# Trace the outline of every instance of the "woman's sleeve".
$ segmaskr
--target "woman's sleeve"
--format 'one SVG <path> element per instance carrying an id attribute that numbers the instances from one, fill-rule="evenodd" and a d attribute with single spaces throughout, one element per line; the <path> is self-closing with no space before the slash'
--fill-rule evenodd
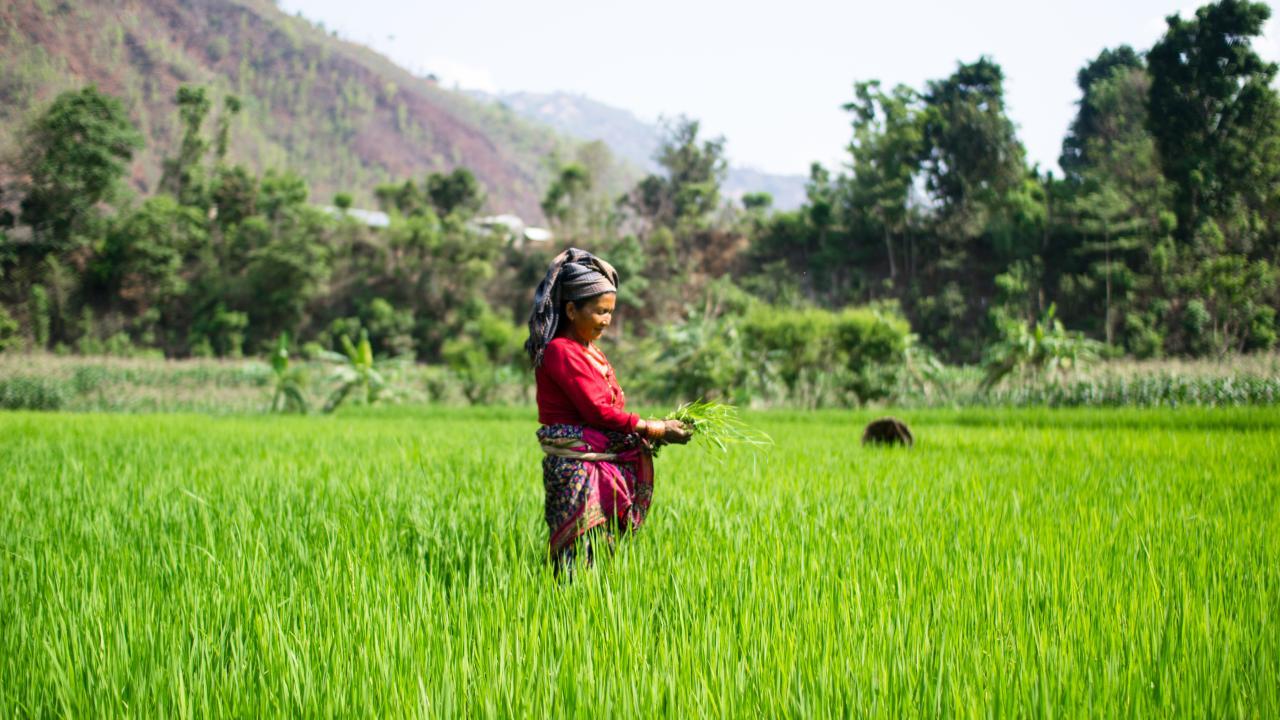
<path id="1" fill-rule="evenodd" d="M 639 419 L 638 415 L 629 413 L 612 406 L 612 391 L 607 381 L 582 353 L 568 350 L 558 343 L 551 343 L 546 349 L 543 362 L 550 378 L 562 389 L 586 424 L 594 428 L 628 432 L 633 431 Z"/>

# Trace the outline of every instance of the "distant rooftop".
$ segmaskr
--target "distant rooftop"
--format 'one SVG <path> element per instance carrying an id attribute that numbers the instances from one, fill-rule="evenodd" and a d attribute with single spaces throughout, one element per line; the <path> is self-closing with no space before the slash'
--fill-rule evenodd
<path id="1" fill-rule="evenodd" d="M 386 213 L 379 211 L 351 208 L 344 210 L 335 206 L 323 205 L 318 208 L 331 216 L 339 217 L 343 216 L 352 218 L 369 227 L 378 228 L 387 228 L 390 224 L 390 218 Z"/>

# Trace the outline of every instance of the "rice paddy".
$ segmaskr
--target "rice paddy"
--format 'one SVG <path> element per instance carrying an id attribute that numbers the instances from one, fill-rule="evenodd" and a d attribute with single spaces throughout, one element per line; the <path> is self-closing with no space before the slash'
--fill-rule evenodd
<path id="1" fill-rule="evenodd" d="M 767 450 L 667 448 L 658 459 L 655 501 L 645 528 L 568 585 L 556 581 L 545 562 L 539 460 L 532 410 L 387 408 L 308 417 L 0 413 L 0 716 L 263 716 L 592 717 L 1077 716 L 1280 717 L 1280 409 L 918 411 L 905 414 L 918 440 L 914 449 L 860 447 L 862 424 L 880 412 L 756 413 L 746 419 L 775 440 Z"/>

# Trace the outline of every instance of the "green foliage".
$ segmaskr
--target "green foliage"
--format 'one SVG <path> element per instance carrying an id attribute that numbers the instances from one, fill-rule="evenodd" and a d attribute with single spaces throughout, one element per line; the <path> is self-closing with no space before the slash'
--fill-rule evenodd
<path id="1" fill-rule="evenodd" d="M 270 359 L 274 382 L 273 394 L 269 408 L 271 412 L 306 413 L 308 408 L 305 392 L 307 377 L 303 368 L 291 365 L 289 350 L 289 338 L 287 334 L 281 333 Z"/>
<path id="2" fill-rule="evenodd" d="M 828 393 L 815 392 L 809 402 L 820 405 L 845 395 L 864 403 L 886 397 L 902 369 L 909 326 L 890 309 L 848 308 L 835 312 L 818 309 L 783 309 L 757 306 L 746 314 L 741 325 L 742 341 L 756 367 L 771 367 L 793 397 L 802 397 L 808 392 L 804 386 L 814 386 Z M 822 388 L 821 382 L 830 382 L 830 387 Z"/>
<path id="3" fill-rule="evenodd" d="M 545 216 L 563 233 L 572 236 L 582 232 L 582 225 L 588 212 L 587 204 L 591 198 L 593 180 L 588 170 L 579 163 L 570 163 L 561 167 L 556 178 L 550 185 L 541 202 L 541 208 Z"/>
<path id="4" fill-rule="evenodd" d="M 956 238 L 970 237 L 980 233 L 987 218 L 1007 193 L 1018 185 L 1024 175 L 1023 150 L 1016 137 L 1013 122 L 1006 116 L 1003 94 L 1003 72 L 999 65 L 984 56 L 972 64 L 961 64 L 953 74 L 944 80 L 930 82 L 924 97 L 925 107 L 921 118 L 924 155 L 923 168 L 926 187 L 942 208 L 940 230 Z"/>
<path id="5" fill-rule="evenodd" d="M 107 235 L 102 252 L 96 264 L 98 274 L 127 310 L 144 324 L 139 331 L 155 331 L 156 326 L 185 313 L 187 309 L 183 302 L 190 285 L 184 269 L 207 240 L 205 218 L 198 208 L 182 205 L 168 195 L 159 195 L 148 199 L 137 209 L 120 217 Z"/>
<path id="6" fill-rule="evenodd" d="M 1118 76 L 1129 75 L 1135 71 L 1145 74 L 1145 62 L 1129 45 L 1123 45 L 1115 49 L 1105 49 L 1077 73 L 1077 85 L 1081 93 L 1078 113 L 1072 122 L 1067 136 L 1064 140 L 1060 166 L 1069 176 L 1078 175 L 1085 169 L 1108 159 L 1107 154 L 1097 154 L 1095 143 L 1108 133 L 1111 123 L 1108 112 L 1100 107 L 1099 97 L 1103 84 L 1111 81 Z M 1145 130 L 1145 106 L 1141 118 L 1140 129 Z"/>
<path id="7" fill-rule="evenodd" d="M 185 85 L 179 88 L 175 98 L 178 107 L 183 133 L 177 154 L 164 160 L 160 189 L 176 198 L 184 205 L 203 206 L 205 202 L 204 193 L 205 176 L 200 164 L 209 149 L 209 142 L 202 134 L 202 127 L 211 109 L 211 102 L 204 87 Z"/>
<path id="8" fill-rule="evenodd" d="M 698 226 L 705 222 L 708 215 L 719 207 L 719 189 L 727 167 L 724 152 L 725 141 L 723 137 L 699 141 L 700 122 L 686 117 L 680 117 L 664 123 L 664 137 L 654 158 L 664 171 L 664 175 L 649 175 L 633 188 L 627 199 L 628 205 L 643 218 L 655 225 L 675 228 L 681 225 Z"/>
<path id="9" fill-rule="evenodd" d="M 742 197 L 742 203 L 745 210 L 752 211 L 767 211 L 773 206 L 773 198 L 770 193 L 761 191 L 744 193 Z"/>
<path id="10" fill-rule="evenodd" d="M 433 173 L 428 176 L 423 188 L 425 195 L 438 215 L 442 217 L 456 212 L 466 219 L 474 215 L 484 206 L 486 195 L 479 182 L 470 170 L 464 167 L 460 167 L 448 174 Z"/>
<path id="11" fill-rule="evenodd" d="M 772 440 L 767 434 L 753 428 L 740 418 L 736 407 L 729 404 L 699 400 L 683 403 L 664 418 L 680 421 L 692 431 L 693 439 L 710 445 L 721 452 L 727 452 L 731 446 L 745 445 L 757 448 L 765 447 L 772 444 Z"/>
<path id="12" fill-rule="evenodd" d="M 54 411 L 62 409 L 67 403 L 66 393 L 60 385 L 45 378 L 19 375 L 0 379 L 0 410 L 27 410 Z"/>
<path id="13" fill-rule="evenodd" d="M 1179 238 L 1188 243 L 1208 220 L 1227 229 L 1232 249 L 1249 251 L 1256 239 L 1253 228 L 1274 201 L 1272 190 L 1280 177 L 1280 98 L 1271 86 L 1277 66 L 1261 59 L 1251 46 L 1250 39 L 1260 37 L 1272 10 L 1265 4 L 1240 0 L 1222 0 L 1199 8 L 1193 18 L 1168 17 L 1168 29 L 1147 55 L 1152 81 L 1150 96 L 1150 125 L 1161 153 L 1165 175 L 1175 187 Z"/>
<path id="14" fill-rule="evenodd" d="M 62 416 L 0 415 L 5 454 L 0 466 L 0 537 L 7 550 L 0 592 L 0 681 L 6 703 L 24 715 L 273 716 L 281 713 L 284 677 L 298 691 L 288 702 L 298 715 L 398 715 L 428 697 L 422 716 L 590 716 L 609 706 L 617 717 L 828 716 L 852 707 L 893 716 L 1079 716 L 1117 707 L 1136 717 L 1280 716 L 1274 598 L 1280 521 L 1275 514 L 1277 409 L 919 411 L 906 416 L 920 441 L 912 452 L 870 450 L 856 441 L 871 412 L 760 413 L 743 416 L 777 441 L 767 454 L 732 447 L 715 464 L 698 448 L 668 448 L 656 464 L 658 489 L 644 527 L 570 586 L 560 586 L 542 560 L 546 532 L 528 409 L 373 409 L 348 424 L 317 417 Z"/>
<path id="15" fill-rule="evenodd" d="M 49 347 L 50 337 L 50 309 L 48 291 L 41 285 L 34 285 L 31 290 L 30 300 L 28 305 L 32 328 L 32 334 L 36 348 L 43 349 Z"/>
<path id="16" fill-rule="evenodd" d="M 18 345 L 21 339 L 19 334 L 20 328 L 17 322 L 2 305 L 0 308 L 0 352 L 3 352 Z"/>
<path id="17" fill-rule="evenodd" d="M 646 371 L 637 378 L 642 392 L 648 396 L 669 399 L 697 397 L 749 400 L 747 388 L 750 366 L 738 327 L 741 319 L 733 314 L 691 309 L 684 321 L 657 326 L 642 351 Z"/>
<path id="18" fill-rule="evenodd" d="M 1274 297 L 1277 285 L 1277 270 L 1261 259 L 1251 262 L 1242 255 L 1223 255 L 1203 262 L 1187 280 L 1188 290 L 1196 296 L 1188 305 L 1186 314 L 1190 333 L 1195 339 L 1192 345 L 1219 353 L 1239 352 L 1249 348 L 1252 338 L 1263 339 L 1267 336 L 1266 318 L 1274 316 L 1274 311 L 1268 315 L 1263 309 L 1271 309 L 1267 303 Z"/>
<path id="19" fill-rule="evenodd" d="M 223 110 L 218 119 L 218 127 L 215 148 L 215 156 L 219 164 L 224 162 L 228 152 L 230 142 L 230 128 L 234 118 L 243 110 L 243 103 L 236 95 L 227 95 L 224 99 Z"/>
<path id="20" fill-rule="evenodd" d="M 210 356 L 237 358 L 242 355 L 245 337 L 250 322 L 248 313 L 228 310 L 224 303 L 219 302 L 208 311 L 197 315 L 193 323 L 190 344 L 192 348 L 206 345 Z"/>
<path id="21" fill-rule="evenodd" d="M 413 313 L 409 310 L 397 310 L 385 299 L 376 296 L 367 306 L 363 314 L 365 327 L 367 327 L 376 352 L 392 356 L 412 357 L 414 349 L 412 334 L 414 323 Z"/>
<path id="22" fill-rule="evenodd" d="M 374 404 L 387 385 L 382 373 L 376 368 L 372 348 L 367 333 L 362 330 L 358 342 L 354 344 L 346 334 L 341 337 L 344 354 L 328 353 L 328 358 L 338 363 L 330 379 L 339 385 L 328 397 L 323 409 L 324 413 L 330 413 L 337 409 L 353 392 L 366 404 Z"/>
<path id="23" fill-rule="evenodd" d="M 1056 306 L 1051 305 L 1033 325 L 1015 320 L 1007 320 L 1000 324 L 1002 339 L 989 348 L 983 367 L 985 375 L 982 384 L 983 389 L 988 391 L 1010 376 L 1027 377 L 1049 375 L 1070 370 L 1082 362 L 1095 358 L 1099 350 L 1099 344 L 1076 333 L 1069 333 L 1056 317 Z"/>
<path id="24" fill-rule="evenodd" d="M 142 138 L 131 123 L 120 101 L 91 86 L 59 95 L 28 129 L 22 143 L 23 153 L 21 168 L 27 179 L 21 210 L 22 222 L 30 226 L 36 238 L 51 250 L 65 250 L 92 225 L 98 216 L 98 205 L 116 199 L 119 182 L 135 152 L 142 147 Z"/>
<path id="25" fill-rule="evenodd" d="M 524 361 L 523 344 L 528 331 L 486 310 L 481 310 L 464 324 L 456 336 L 446 341 L 442 347 L 441 356 L 460 383 L 463 394 L 470 404 L 488 404 L 493 402 L 500 388 L 518 379 L 528 364 Z"/>

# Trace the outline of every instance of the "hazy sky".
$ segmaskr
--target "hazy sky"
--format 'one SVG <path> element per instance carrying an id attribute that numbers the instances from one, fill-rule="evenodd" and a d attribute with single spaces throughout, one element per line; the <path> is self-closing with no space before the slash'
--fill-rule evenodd
<path id="1" fill-rule="evenodd" d="M 708 131 L 726 136 L 728 154 L 734 163 L 780 173 L 806 173 L 810 161 L 840 164 L 851 132 L 842 104 L 850 100 L 854 81 L 873 79 L 920 88 L 926 80 L 948 76 L 958 63 L 988 54 L 1004 67 L 1008 108 L 1032 161 L 1056 170 L 1061 141 L 1074 112 L 1076 71 L 1104 48 L 1126 43 L 1146 51 L 1163 31 L 1164 17 L 1180 10 L 1185 18 L 1200 4 L 1183 0 L 1040 0 L 758 1 L 651 0 L 625 3 L 608 0 L 471 0 L 467 2 L 412 2 L 385 0 L 281 0 L 280 6 L 337 30 L 342 37 L 374 47 L 410 70 L 434 73 L 450 84 L 493 91 L 572 91 L 634 112 L 644 120 L 684 113 L 701 120 Z M 1280 60 L 1280 24 L 1274 19 L 1255 46 L 1266 59 Z"/>

